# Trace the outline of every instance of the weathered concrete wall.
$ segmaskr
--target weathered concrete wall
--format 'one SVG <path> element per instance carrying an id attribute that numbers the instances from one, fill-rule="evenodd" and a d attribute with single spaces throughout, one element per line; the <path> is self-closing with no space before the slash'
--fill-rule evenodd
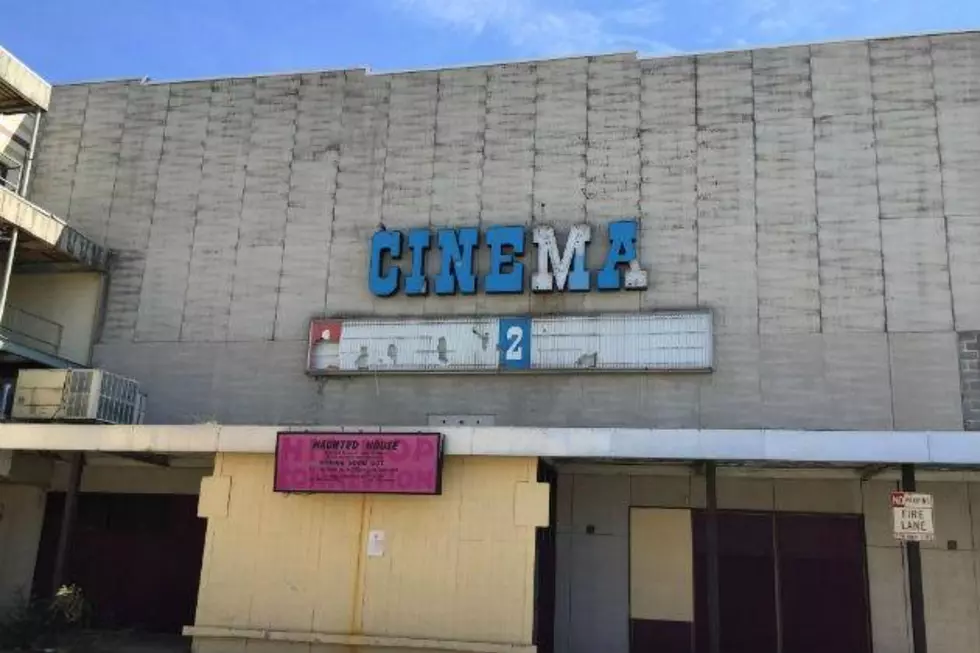
<path id="1" fill-rule="evenodd" d="M 618 55 L 391 75 L 352 71 L 172 84 L 119 83 L 57 87 L 43 131 L 33 198 L 117 252 L 96 363 L 142 380 L 150 394 L 148 418 L 152 422 L 425 423 L 428 414 L 494 414 L 497 425 L 746 426 L 863 429 L 963 429 L 956 330 L 980 329 L 980 132 L 980 33 L 971 33 L 656 59 Z M 369 378 L 316 382 L 303 375 L 305 326 L 312 314 L 492 314 L 700 307 L 716 311 L 717 368 L 713 375 Z M 366 287 L 370 236 L 381 222 L 390 227 L 552 223 L 560 229 L 583 219 L 601 228 L 608 220 L 632 216 L 641 219 L 640 256 L 650 273 L 651 287 L 640 293 L 375 298 Z"/>
<path id="2" fill-rule="evenodd" d="M 556 653 L 628 652 L 629 582 L 629 507 L 704 508 L 704 478 L 677 471 L 669 475 L 641 472 L 612 474 L 580 471 L 559 474 L 556 505 L 558 582 L 556 604 Z M 864 515 L 872 634 L 875 653 L 907 653 L 911 648 L 903 550 L 893 536 L 888 494 L 899 485 L 886 479 L 862 483 L 857 477 L 818 478 L 805 473 L 783 473 L 779 478 L 760 470 L 755 475 L 718 476 L 718 508 L 738 510 L 847 513 Z M 956 474 L 947 474 L 946 479 L 918 483 L 920 491 L 933 493 L 936 504 L 936 540 L 922 544 L 923 576 L 929 649 L 953 653 L 969 653 L 980 648 L 980 587 L 975 573 L 980 539 L 980 525 L 974 516 L 980 497 L 980 484 L 965 481 Z M 588 524 L 594 527 L 594 533 L 586 533 Z"/>

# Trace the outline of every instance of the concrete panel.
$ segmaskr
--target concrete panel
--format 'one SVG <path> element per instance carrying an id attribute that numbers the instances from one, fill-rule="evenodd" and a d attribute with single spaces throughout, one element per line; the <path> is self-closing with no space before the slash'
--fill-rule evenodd
<path id="1" fill-rule="evenodd" d="M 979 611 L 975 570 L 976 554 L 970 551 L 956 551 L 922 550 L 923 581 L 928 643 L 930 650 L 954 653 L 965 653 L 980 650 L 980 628 L 976 616 Z"/>
<path id="2" fill-rule="evenodd" d="M 700 305 L 711 306 L 716 312 L 716 328 L 719 334 L 758 332 L 758 306 L 756 253 L 755 176 L 753 132 L 752 57 L 751 52 L 697 57 L 698 149 L 697 173 L 698 181 L 698 296 Z"/>
<path id="3" fill-rule="evenodd" d="M 970 489 L 968 483 L 934 482 L 917 483 L 917 491 L 933 494 L 934 500 L 934 509 L 935 541 L 921 543 L 922 548 L 945 550 L 952 544 L 956 550 L 974 550 L 973 522 L 971 514 Z"/>
<path id="4" fill-rule="evenodd" d="M 589 136 L 586 152 L 587 167 L 585 192 L 587 217 L 591 221 L 599 223 L 638 215 L 640 196 L 640 113 L 641 109 L 640 66 L 634 55 L 617 55 L 591 58 L 588 65 L 588 89 L 587 132 Z"/>
<path id="5" fill-rule="evenodd" d="M 855 115 L 870 115 L 872 110 L 871 64 L 868 42 L 853 42 L 849 43 L 815 44 L 809 47 L 810 53 L 813 100 L 815 117 L 819 120 L 832 116 Z"/>
<path id="6" fill-rule="evenodd" d="M 675 508 L 682 508 L 689 507 L 691 503 L 692 485 L 701 480 L 688 475 L 666 476 L 640 475 L 630 476 L 630 506 L 638 506 Z"/>
<path id="7" fill-rule="evenodd" d="M 432 202 L 433 167 L 437 116 L 437 104 L 440 98 L 438 73 L 427 72 L 393 75 L 390 80 L 390 93 L 381 218 L 386 227 L 401 229 L 429 225 Z M 461 216 L 472 219 L 476 216 Z"/>
<path id="8" fill-rule="evenodd" d="M 874 40 L 869 43 L 871 62 L 872 92 L 874 99 L 874 108 L 876 112 L 927 109 L 931 109 L 934 105 L 931 47 L 930 39 L 926 37 L 914 37 L 910 38 Z"/>
<path id="9" fill-rule="evenodd" d="M 963 430 L 962 411 L 959 393 L 959 366 L 955 334 L 903 334 L 893 333 L 889 335 L 895 428 L 905 430 L 925 429 L 930 430 Z"/>
<path id="10" fill-rule="evenodd" d="M 126 121 L 130 82 L 95 84 L 90 90 L 85 115 L 68 213 L 61 216 L 69 221 L 71 225 L 99 244 L 106 245 L 107 231 L 114 186 L 119 168 L 124 125 Z"/>
<path id="11" fill-rule="evenodd" d="M 586 177 L 583 189 L 586 219 L 592 224 L 604 225 L 613 220 L 640 217 L 641 151 L 640 126 L 640 66 L 634 54 L 590 58 L 587 69 L 588 82 L 587 109 Z M 635 292 L 615 292 L 611 293 L 589 293 L 583 297 L 583 308 L 588 311 L 638 310 L 641 296 Z M 607 247 L 592 247 L 587 250 L 590 268 L 597 269 L 603 264 Z"/>
<path id="12" fill-rule="evenodd" d="M 246 79 L 217 82 L 213 85 L 201 177 L 201 190 L 197 203 L 197 212 L 180 336 L 185 341 L 223 341 L 227 339 L 235 270 L 235 261 L 241 222 L 255 99 L 255 80 Z"/>
<path id="13" fill-rule="evenodd" d="M 771 511 L 775 510 L 775 487 L 774 480 L 768 479 L 745 478 L 721 475 L 717 480 L 717 490 L 718 508 L 725 510 L 748 510 Z M 694 476 L 691 482 L 691 508 L 702 508 L 706 505 L 704 476 Z"/>
<path id="14" fill-rule="evenodd" d="M 860 514 L 862 509 L 862 495 L 860 480 L 803 480 L 775 479 L 775 507 L 776 511 Z"/>
<path id="15" fill-rule="evenodd" d="M 946 247 L 947 239 L 944 220 L 940 218 L 903 218 L 881 221 L 881 231 L 884 260 L 887 324 L 889 332 L 950 331 L 953 327 L 949 265 Z"/>
<path id="16" fill-rule="evenodd" d="M 433 225 L 444 226 L 454 225 L 462 219 L 472 224 L 474 219 L 480 217 L 482 194 L 484 151 L 488 114 L 488 68 L 441 71 L 438 78 L 438 104 L 436 109 L 435 136 L 432 167 L 430 220 Z M 520 216 L 513 216 L 513 220 L 520 220 Z"/>
<path id="17" fill-rule="evenodd" d="M 257 78 L 251 125 L 252 135 L 249 146 L 236 254 L 227 337 L 231 340 L 269 340 L 274 333 L 289 203 L 290 179 L 296 135 L 299 78 L 295 76 Z"/>
<path id="18" fill-rule="evenodd" d="M 950 215 L 947 220 L 950 274 L 952 287 L 952 300 L 956 331 L 980 330 L 980 212 L 973 216 L 958 216 Z"/>
<path id="19" fill-rule="evenodd" d="M 629 527 L 630 477 L 625 475 L 586 475 L 576 474 L 573 481 L 572 520 L 575 534 L 587 533 L 591 526 L 595 535 L 612 536 L 627 536 Z"/>
<path id="20" fill-rule="evenodd" d="M 933 75 L 937 102 L 941 104 L 954 105 L 965 105 L 980 102 L 980 82 L 975 73 L 980 63 L 980 34 L 973 32 L 939 35 L 930 37 Z"/>
<path id="21" fill-rule="evenodd" d="M 577 534 L 571 536 L 572 548 L 571 563 L 571 597 L 569 615 L 569 633 L 567 653 L 593 653 L 600 651 L 611 653 L 627 653 L 629 649 L 628 619 L 629 609 L 629 539 L 625 536 L 605 536 Z"/>
<path id="22" fill-rule="evenodd" d="M 892 424 L 888 351 L 884 334 L 863 334 L 822 336 L 818 334 L 792 334 L 761 337 L 759 353 L 759 384 L 762 406 L 755 420 L 772 428 L 831 428 L 842 429 L 889 428 Z"/>
<path id="23" fill-rule="evenodd" d="M 890 430 L 893 424 L 891 396 L 891 374 L 887 336 L 883 334 L 829 334 L 824 336 L 823 367 L 827 403 L 825 417 L 833 422 L 834 428 L 865 430 Z"/>
<path id="24" fill-rule="evenodd" d="M 943 216 L 942 179 L 940 169 L 938 132 L 935 109 L 931 106 L 919 109 L 879 111 L 876 103 L 875 126 L 880 211 L 882 219 L 897 218 L 935 218 Z M 911 88 L 903 84 L 901 89 Z"/>
<path id="25" fill-rule="evenodd" d="M 169 85 L 148 86 L 130 85 L 128 89 L 128 100 L 119 158 L 119 165 L 108 215 L 108 230 L 106 244 L 115 252 L 111 262 L 111 273 L 101 340 L 105 342 L 130 341 L 134 339 L 146 255 L 149 239 L 167 116 L 170 89 Z"/>
<path id="26" fill-rule="evenodd" d="M 876 653 L 909 653 L 911 649 L 911 638 L 908 620 L 908 612 L 903 551 L 899 548 L 887 548 L 869 547 L 866 551 L 873 648 Z"/>
<path id="27" fill-rule="evenodd" d="M 136 326 L 135 339 L 141 341 L 178 341 L 187 287 L 203 162 L 211 92 L 211 82 L 173 84 L 171 89 L 154 203 Z"/>
<path id="28" fill-rule="evenodd" d="M 980 216 L 980 194 L 976 193 L 975 180 L 980 177 L 980 133 L 971 127 L 980 121 L 980 83 L 975 72 L 980 64 L 980 37 L 977 33 L 944 35 L 931 38 L 942 170 L 945 211 L 947 216 Z"/>
<path id="29" fill-rule="evenodd" d="M 793 331 L 816 332 L 820 330 L 819 264 L 816 215 L 813 108 L 811 98 L 809 48 L 784 48 L 753 53 L 753 90 L 755 125 L 755 140 L 757 251 L 759 307 L 759 329 L 761 333 Z"/>
<path id="30" fill-rule="evenodd" d="M 937 110 L 942 168 L 943 194 L 945 213 L 949 216 L 975 216 L 980 214 L 980 199 L 972 183 L 980 174 L 980 134 L 970 127 L 980 121 L 980 100 L 970 104 L 960 105 L 950 105 L 940 101 Z"/>
<path id="31" fill-rule="evenodd" d="M 381 222 L 385 149 L 388 121 L 389 77 L 369 77 L 347 73 L 341 122 L 343 137 L 341 144 L 330 258 L 328 264 L 326 309 L 328 313 L 370 313 L 374 307 L 374 297 L 369 293 L 365 277 L 369 264 L 368 247 L 371 236 Z"/>
<path id="32" fill-rule="evenodd" d="M 642 308 L 690 307 L 698 304 L 697 176 L 697 133 L 695 103 L 695 67 L 694 58 L 673 58 L 641 61 L 641 168 L 640 203 L 641 214 L 640 257 L 647 268 L 650 285 L 641 298 Z"/>
<path id="33" fill-rule="evenodd" d="M 536 63 L 492 67 L 487 70 L 486 128 L 481 187 L 481 219 L 492 224 L 530 224 L 533 179 L 534 175 L 537 80 Z"/>
<path id="34" fill-rule="evenodd" d="M 63 217 L 68 215 L 72 190 L 80 146 L 90 85 L 73 85 L 53 87 L 50 108 L 41 123 L 38 152 L 35 158 L 34 178 L 31 184 L 30 200 L 55 214 Z"/>
<path id="35" fill-rule="evenodd" d="M 820 274 L 821 319 L 823 331 L 880 331 L 884 329 L 883 279 L 873 122 L 869 112 L 853 115 L 827 115 L 817 120 L 815 131 L 815 155 Z M 817 73 L 814 69 L 814 95 L 815 111 L 826 113 L 836 111 L 835 107 L 821 105 L 817 88 Z"/>
<path id="36" fill-rule="evenodd" d="M 192 424 L 218 420 L 219 413 L 212 402 L 212 388 L 215 377 L 215 368 L 220 358 L 221 347 L 202 344 L 178 345 L 167 343 L 137 345 L 98 345 L 93 349 L 92 365 L 141 381 L 141 389 L 148 394 L 146 423 L 167 424 L 181 423 Z"/>
<path id="37" fill-rule="evenodd" d="M 701 424 L 703 428 L 736 428 L 757 425 L 762 407 L 762 396 L 760 366 L 760 346 L 758 336 L 754 335 L 717 336 L 715 344 L 716 368 L 709 378 L 705 379 L 700 389 Z"/>
<path id="38" fill-rule="evenodd" d="M 827 392 L 825 386 L 823 364 L 823 343 L 821 335 L 795 335 L 761 336 L 760 341 L 760 375 L 763 409 L 763 419 L 767 425 L 778 428 L 790 426 L 808 428 L 827 420 Z"/>
<path id="39" fill-rule="evenodd" d="M 536 222 L 553 226 L 559 239 L 563 243 L 571 226 L 586 221 L 586 199 L 585 195 L 587 166 L 586 136 L 588 132 L 588 102 L 587 95 L 589 58 L 573 58 L 537 63 L 537 97 L 534 142 L 535 146 L 532 217 Z M 530 306 L 532 313 L 549 313 L 579 311 L 585 310 L 585 293 L 549 293 L 530 296 Z M 593 241 L 602 236 L 593 232 Z"/>

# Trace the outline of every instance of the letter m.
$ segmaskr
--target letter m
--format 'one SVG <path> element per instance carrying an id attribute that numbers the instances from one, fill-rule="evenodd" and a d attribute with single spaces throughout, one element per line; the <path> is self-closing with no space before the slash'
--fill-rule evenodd
<path id="1" fill-rule="evenodd" d="M 586 245 L 591 239 L 591 228 L 587 223 L 571 227 L 563 252 L 559 253 L 558 244 L 553 228 L 549 226 L 539 226 L 534 229 L 533 241 L 537 248 L 537 268 L 532 278 L 532 289 L 537 292 L 548 292 L 553 290 L 588 291 L 590 287 L 590 275 L 585 265 Z"/>

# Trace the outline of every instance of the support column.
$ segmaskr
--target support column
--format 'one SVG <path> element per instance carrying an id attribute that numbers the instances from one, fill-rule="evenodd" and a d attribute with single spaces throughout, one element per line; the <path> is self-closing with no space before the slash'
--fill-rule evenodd
<path id="1" fill-rule="evenodd" d="M 51 596 L 55 595 L 63 583 L 68 552 L 71 542 L 72 531 L 75 525 L 77 510 L 77 496 L 79 491 L 84 463 L 84 455 L 80 452 L 71 453 L 69 479 L 67 487 L 56 552 L 54 567 L 52 575 Z"/>
<path id="2" fill-rule="evenodd" d="M 0 285 L 0 323 L 2 321 L 6 308 L 9 286 L 19 238 L 19 230 L 15 227 L 11 226 L 11 233 L 2 282 Z"/>
<path id="3" fill-rule="evenodd" d="M 905 544 L 906 549 L 907 569 L 913 645 L 913 653 L 927 653 L 926 627 L 925 622 L 920 543 L 908 540 Z M 916 488 L 915 473 L 915 467 L 911 464 L 904 464 L 901 469 L 902 473 L 902 490 L 908 492 L 914 492 Z"/>
<path id="4" fill-rule="evenodd" d="M 707 461 L 705 466 L 706 507 L 707 591 L 707 600 L 709 643 L 709 653 L 720 653 L 720 604 L 719 581 L 719 540 L 717 514 L 717 498 L 716 465 L 715 461 Z"/>

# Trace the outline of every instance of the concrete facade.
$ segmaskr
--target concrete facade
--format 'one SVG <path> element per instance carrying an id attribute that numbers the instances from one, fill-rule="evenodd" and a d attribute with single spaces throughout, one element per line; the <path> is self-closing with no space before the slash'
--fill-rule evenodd
<path id="1" fill-rule="evenodd" d="M 563 653 L 624 652 L 629 651 L 630 573 L 630 508 L 645 507 L 687 509 L 704 507 L 704 480 L 683 468 L 625 468 L 572 466 L 558 473 L 556 514 L 558 575 L 555 650 Z M 725 472 L 718 478 L 718 509 L 727 510 L 860 514 L 864 515 L 868 592 L 874 653 L 909 653 L 911 646 L 904 552 L 900 543 L 893 539 L 888 495 L 899 483 L 886 477 L 863 483 L 853 472 L 754 470 Z M 976 651 L 980 645 L 978 582 L 978 524 L 974 516 L 980 492 L 975 476 L 946 474 L 919 483 L 919 490 L 933 494 L 942 514 L 937 520 L 936 540 L 922 544 L 923 577 L 929 649 L 951 653 Z"/>
<path id="2" fill-rule="evenodd" d="M 42 130 L 32 198 L 115 252 L 106 313 L 92 362 L 140 380 L 150 395 L 147 420 L 154 423 L 363 424 L 426 424 L 430 415 L 490 415 L 498 426 L 625 426 L 665 428 L 964 429 L 957 331 L 980 330 L 980 132 L 980 33 L 968 33 L 654 59 L 617 55 L 378 76 L 359 70 L 166 84 L 126 82 L 56 87 Z M 304 375 L 307 320 L 314 315 L 534 314 L 707 307 L 715 311 L 716 369 L 711 375 L 371 377 L 314 381 Z M 602 225 L 622 217 L 640 218 L 640 258 L 650 275 L 650 288 L 638 293 L 376 298 L 367 291 L 369 239 L 380 223 L 394 228 L 505 224 Z"/>

